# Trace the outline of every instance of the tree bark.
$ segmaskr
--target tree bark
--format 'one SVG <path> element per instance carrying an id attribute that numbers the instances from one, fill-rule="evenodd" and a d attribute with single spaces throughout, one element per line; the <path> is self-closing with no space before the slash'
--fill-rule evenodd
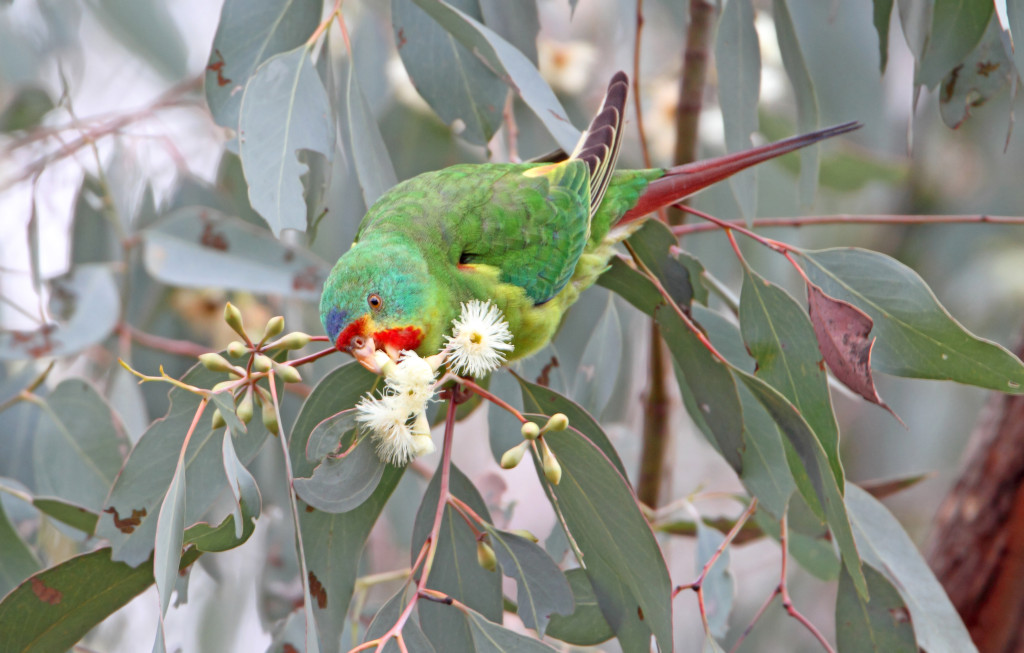
<path id="1" fill-rule="evenodd" d="M 981 653 L 1009 653 L 1024 650 L 1024 495 L 1024 395 L 993 394 L 986 405 L 972 434 L 961 475 L 937 513 L 927 555 L 929 563 L 957 609 Z M 1016 348 L 1018 356 L 1024 355 L 1024 337 L 1022 333 L 1022 344 Z"/>

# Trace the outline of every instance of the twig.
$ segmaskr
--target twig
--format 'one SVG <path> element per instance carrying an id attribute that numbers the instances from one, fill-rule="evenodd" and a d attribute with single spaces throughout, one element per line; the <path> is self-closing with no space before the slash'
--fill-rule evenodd
<path id="1" fill-rule="evenodd" d="M 751 499 L 750 505 L 747 508 L 736 521 L 719 546 L 703 567 L 701 572 L 696 580 L 688 584 L 678 586 L 673 590 L 672 598 L 674 598 L 681 592 L 687 589 L 691 589 L 698 592 L 702 590 L 703 582 L 712 567 L 724 551 L 737 536 L 740 532 L 744 525 L 752 516 L 756 510 L 758 503 L 757 497 Z"/>
<path id="2" fill-rule="evenodd" d="M 781 567 L 781 577 L 779 587 L 779 592 L 782 598 L 782 604 L 788 614 L 804 626 L 819 642 L 828 653 L 835 653 L 834 649 L 820 631 L 803 615 L 794 606 L 788 591 L 787 580 L 788 552 L 787 553 L 788 530 L 787 517 L 784 513 L 780 523 Z"/>
<path id="3" fill-rule="evenodd" d="M 759 608 L 751 621 L 729 651 L 729 653 L 735 653 L 746 637 L 748 636 L 776 596 L 781 592 L 781 584 L 776 586 Z"/>
<path id="4" fill-rule="evenodd" d="M 453 380 L 463 387 L 478 395 L 482 398 L 495 404 L 514 415 L 522 424 L 528 420 L 523 416 L 521 412 L 499 397 L 491 393 L 477 384 L 473 381 L 447 372 L 435 385 L 439 386 L 451 380 Z"/>
<path id="5" fill-rule="evenodd" d="M 126 335 L 139 344 L 150 349 L 187 357 L 193 358 L 209 352 L 209 349 L 198 344 L 188 341 L 168 338 L 143 332 L 127 322 L 122 322 L 116 326 L 117 333 Z"/>
<path id="6" fill-rule="evenodd" d="M 974 223 L 1024 225 L 1024 216 L 995 216 L 983 214 L 925 215 L 873 214 L 858 215 L 854 214 L 836 214 L 823 216 L 808 216 L 781 218 L 760 218 L 752 220 L 752 226 L 764 228 L 777 227 L 796 227 L 822 225 L 849 224 L 952 224 Z M 742 226 L 747 223 L 741 219 L 709 223 L 701 223 L 685 224 L 671 227 L 673 234 L 680 236 L 711 231 L 728 227 Z"/>
<path id="7" fill-rule="evenodd" d="M 24 388 L 16 394 L 10 397 L 6 400 L 0 403 L 0 413 L 1 413 L 18 403 L 29 398 L 40 385 L 44 382 L 55 365 L 56 360 L 51 360 L 47 367 Z"/>

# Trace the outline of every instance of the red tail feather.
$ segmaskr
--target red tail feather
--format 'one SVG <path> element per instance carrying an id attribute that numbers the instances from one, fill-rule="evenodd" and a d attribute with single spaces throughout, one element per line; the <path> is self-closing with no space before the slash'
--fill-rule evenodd
<path id="1" fill-rule="evenodd" d="M 622 217 L 620 222 L 628 222 L 675 203 L 715 183 L 751 166 L 829 138 L 858 129 L 862 126 L 860 122 L 850 122 L 796 136 L 741 152 L 679 166 L 667 170 L 664 176 L 650 183 L 635 206 Z"/>

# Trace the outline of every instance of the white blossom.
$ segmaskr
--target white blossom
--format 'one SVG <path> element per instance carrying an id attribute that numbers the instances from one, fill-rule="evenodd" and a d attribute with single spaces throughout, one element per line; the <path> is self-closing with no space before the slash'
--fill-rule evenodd
<path id="1" fill-rule="evenodd" d="M 449 352 L 449 365 L 451 370 L 458 374 L 467 373 L 474 377 L 480 377 L 499 367 L 505 360 L 504 352 L 514 350 L 511 342 L 512 336 L 508 325 L 499 309 L 493 303 L 473 300 L 468 303 L 463 303 L 460 317 L 453 321 L 453 331 L 451 336 L 446 336 L 446 347 Z"/>
<path id="2" fill-rule="evenodd" d="M 367 395 L 356 405 L 357 415 L 356 420 L 366 425 L 376 443 L 376 451 L 381 460 L 399 466 L 404 465 L 416 457 L 415 451 L 422 448 L 408 426 L 408 412 L 402 402 L 392 395 L 377 398 Z"/>
<path id="3" fill-rule="evenodd" d="M 367 394 L 356 406 L 358 421 L 366 425 L 376 443 L 376 451 L 381 460 L 399 466 L 406 464 L 416 457 L 433 452 L 435 448 L 430 435 L 430 427 L 425 415 L 426 405 L 433 398 L 435 373 L 429 362 L 421 358 L 415 352 L 405 351 L 397 364 L 392 363 L 384 367 L 386 387 L 379 398 Z"/>
<path id="4" fill-rule="evenodd" d="M 433 398 L 434 392 L 435 372 L 428 361 L 420 357 L 414 351 L 403 351 L 398 363 L 389 372 L 385 379 L 387 393 L 401 398 L 410 413 L 418 413 L 423 411 L 427 403 Z"/>

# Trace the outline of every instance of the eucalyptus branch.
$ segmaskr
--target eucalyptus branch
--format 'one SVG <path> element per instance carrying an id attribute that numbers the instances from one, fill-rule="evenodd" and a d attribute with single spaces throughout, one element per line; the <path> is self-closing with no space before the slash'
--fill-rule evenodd
<path id="1" fill-rule="evenodd" d="M 1024 216 L 999 216 L 983 214 L 946 214 L 924 215 L 876 214 L 836 214 L 834 215 L 754 219 L 751 224 L 754 228 L 796 227 L 824 225 L 861 224 L 900 225 L 927 224 L 993 224 L 1024 225 Z M 681 236 L 746 225 L 745 221 L 740 219 L 709 223 L 698 223 L 679 225 L 671 227 L 673 234 Z M 697 214 L 684 207 L 682 210 Z"/>
<path id="2" fill-rule="evenodd" d="M 115 327 L 117 332 L 128 337 L 133 341 L 147 348 L 186 357 L 197 357 L 209 351 L 209 349 L 197 343 L 154 335 L 142 331 L 127 322 L 122 322 Z"/>
<path id="3" fill-rule="evenodd" d="M 56 360 L 52 360 L 42 372 L 26 385 L 22 390 L 0 403 L 0 414 L 21 401 L 28 400 L 39 386 L 43 384 L 55 365 Z"/>
<path id="4" fill-rule="evenodd" d="M 788 591 L 787 578 L 788 554 L 788 519 L 784 513 L 780 523 L 781 569 L 781 575 L 779 587 L 779 593 L 782 598 L 782 604 L 788 614 L 804 626 L 819 642 L 828 653 L 835 653 L 833 648 L 821 632 L 801 613 L 794 606 Z"/>

